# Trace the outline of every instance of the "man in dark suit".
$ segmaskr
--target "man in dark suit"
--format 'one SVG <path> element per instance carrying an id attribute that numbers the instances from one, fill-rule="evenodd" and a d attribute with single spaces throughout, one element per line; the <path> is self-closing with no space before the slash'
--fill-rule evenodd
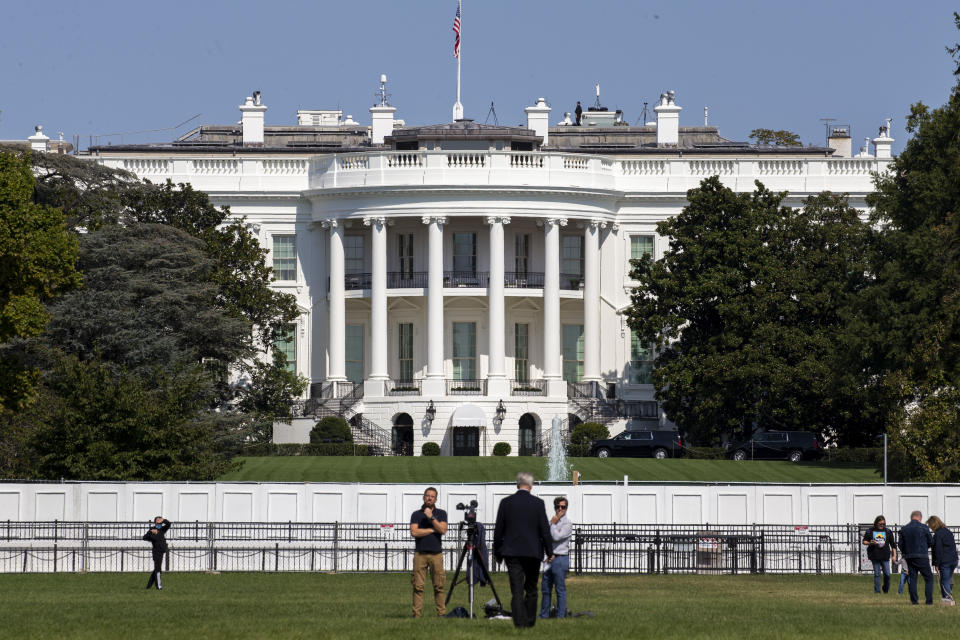
<path id="1" fill-rule="evenodd" d="M 494 538 L 494 557 L 499 562 L 506 562 L 512 597 L 511 605 L 513 621 L 516 627 L 533 627 L 536 621 L 539 571 L 542 560 L 546 557 L 553 561 L 552 539 L 543 500 L 531 495 L 533 476 L 527 472 L 520 472 L 517 477 L 518 491 L 513 495 L 503 499 L 498 508 Z"/>
<path id="2" fill-rule="evenodd" d="M 909 592 L 912 605 L 919 604 L 918 585 L 918 573 L 923 576 L 925 583 L 925 602 L 928 606 L 933 604 L 933 578 L 930 565 L 928 552 L 933 543 L 933 536 L 928 526 L 922 522 L 922 514 L 919 510 L 911 513 L 911 522 L 901 528 L 899 543 L 901 553 L 907 563 L 909 570 Z"/>

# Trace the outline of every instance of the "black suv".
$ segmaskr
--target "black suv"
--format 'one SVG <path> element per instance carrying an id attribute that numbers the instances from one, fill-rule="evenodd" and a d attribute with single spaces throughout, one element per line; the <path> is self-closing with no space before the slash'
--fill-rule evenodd
<path id="1" fill-rule="evenodd" d="M 677 431 L 661 430 L 644 430 L 642 431 L 625 431 L 610 439 L 600 440 L 591 443 L 589 455 L 604 458 L 613 456 L 628 457 L 652 457 L 660 459 L 671 457 L 678 457 L 683 455 L 683 443 Z"/>
<path id="2" fill-rule="evenodd" d="M 823 446 L 816 434 L 812 432 L 798 431 L 769 431 L 754 434 L 751 440 L 731 442 L 728 446 L 728 456 L 734 460 L 769 459 L 781 459 L 797 462 L 802 460 L 819 459 L 823 454 Z"/>

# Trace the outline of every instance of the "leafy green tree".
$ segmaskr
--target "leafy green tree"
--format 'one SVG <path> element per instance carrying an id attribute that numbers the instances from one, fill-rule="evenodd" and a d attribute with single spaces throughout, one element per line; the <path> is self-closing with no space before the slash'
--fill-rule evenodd
<path id="1" fill-rule="evenodd" d="M 597 440 L 608 439 L 610 436 L 609 429 L 603 424 L 591 422 L 585 422 L 575 425 L 571 433 L 570 440 L 571 444 L 578 445 L 588 445 L 592 442 Z"/>
<path id="2" fill-rule="evenodd" d="M 16 417 L 14 433 L 16 442 L 27 445 L 19 456 L 0 460 L 0 471 L 7 477 L 46 479 L 67 478 L 97 480 L 214 480 L 236 466 L 230 460 L 230 454 L 217 444 L 215 422 L 221 418 L 205 409 L 209 398 L 209 381 L 201 367 L 195 366 L 155 376 L 150 379 L 94 360 L 83 361 L 73 354 L 59 358 L 45 374 L 41 400 Z"/>
<path id="3" fill-rule="evenodd" d="M 626 315 L 630 327 L 659 348 L 653 376 L 657 394 L 670 418 L 696 442 L 715 442 L 737 431 L 749 435 L 754 429 L 792 429 L 825 431 L 846 444 L 861 443 L 880 431 L 859 377 L 841 372 L 836 366 L 845 338 L 852 299 L 866 282 L 864 255 L 869 231 L 843 197 L 827 193 L 809 199 L 801 210 L 781 205 L 786 193 L 773 193 L 758 182 L 755 193 L 736 194 L 713 176 L 688 193 L 688 204 L 679 215 L 658 224 L 658 233 L 671 241 L 663 258 L 655 262 L 648 256 L 634 262 L 632 277 L 639 282 Z"/>
<path id="4" fill-rule="evenodd" d="M 892 162 L 889 171 L 876 179 L 876 192 L 867 198 L 877 230 L 873 256 L 877 282 L 864 293 L 862 309 L 870 311 L 871 322 L 863 327 L 863 349 L 868 353 L 872 372 L 881 377 L 900 371 L 917 389 L 930 388 L 933 379 L 955 388 L 960 386 L 960 213 L 960 92 L 960 82 L 953 87 L 945 105 L 932 110 L 922 103 L 912 105 L 906 128 L 912 135 L 901 154 Z M 960 75 L 960 49 L 950 48 L 957 61 L 957 74 Z M 917 345 L 925 345 L 928 352 L 917 358 Z M 953 15 L 960 30 L 960 17 Z"/>
<path id="5" fill-rule="evenodd" d="M 5 411 L 21 409 L 32 398 L 37 372 L 27 367 L 19 356 L 7 348 L 9 341 L 40 335 L 49 319 L 44 304 L 61 294 L 80 285 L 80 277 L 74 266 L 77 256 L 77 240 L 65 227 L 63 213 L 58 209 L 33 203 L 34 180 L 28 160 L 8 153 L 0 153 L 0 421 Z"/>
<path id="6" fill-rule="evenodd" d="M 774 130 L 766 128 L 759 128 L 751 131 L 748 138 L 754 140 L 759 144 L 785 146 L 803 146 L 797 134 L 786 130 Z"/>

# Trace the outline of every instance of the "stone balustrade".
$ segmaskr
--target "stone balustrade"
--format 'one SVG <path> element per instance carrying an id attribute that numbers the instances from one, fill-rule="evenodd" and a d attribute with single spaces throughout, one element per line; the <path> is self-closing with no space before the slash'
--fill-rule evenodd
<path id="1" fill-rule="evenodd" d="M 236 158 L 144 155 L 131 157 L 105 156 L 99 161 L 106 166 L 124 169 L 143 177 L 193 183 L 194 187 L 213 193 L 251 190 L 282 192 L 330 189 L 427 185 L 462 187 L 481 185 L 512 187 L 535 187 L 615 191 L 627 193 L 684 193 L 705 178 L 717 174 L 725 185 L 738 191 L 753 191 L 755 180 L 761 180 L 769 189 L 805 194 L 827 189 L 861 195 L 873 190 L 873 173 L 885 171 L 891 160 L 871 158 L 751 158 L 706 157 L 630 158 L 553 152 L 423 151 L 369 151 L 315 156 L 261 158 L 245 156 Z"/>

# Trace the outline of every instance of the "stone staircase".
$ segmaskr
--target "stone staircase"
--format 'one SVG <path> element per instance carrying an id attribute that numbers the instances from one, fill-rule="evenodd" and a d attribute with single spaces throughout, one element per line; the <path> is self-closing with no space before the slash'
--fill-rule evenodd
<path id="1" fill-rule="evenodd" d="M 367 418 L 357 409 L 363 397 L 363 384 L 339 383 L 323 383 L 311 386 L 311 398 L 304 403 L 304 415 L 312 417 L 317 420 L 330 416 L 340 417 L 347 421 L 355 444 L 366 445 L 370 448 L 371 455 L 384 456 L 394 456 L 391 433 Z"/>

